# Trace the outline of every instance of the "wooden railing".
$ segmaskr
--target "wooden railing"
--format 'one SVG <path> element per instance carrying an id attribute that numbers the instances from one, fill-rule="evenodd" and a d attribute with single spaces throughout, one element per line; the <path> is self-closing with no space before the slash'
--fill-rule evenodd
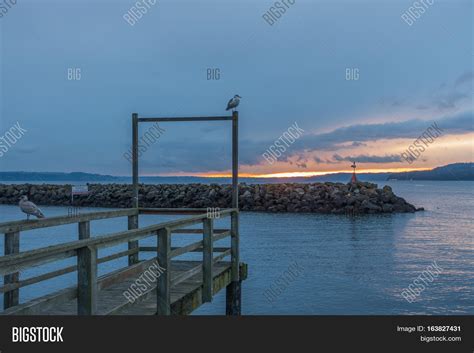
<path id="1" fill-rule="evenodd" d="M 0 233 L 5 233 L 5 256 L 0 257 L 0 274 L 5 276 L 4 284 L 0 289 L 4 294 L 4 314 L 34 314 L 67 300 L 77 298 L 77 315 L 92 315 L 97 313 L 98 291 L 119 282 L 128 277 L 141 272 L 157 260 L 164 272 L 158 277 L 157 290 L 157 314 L 169 315 L 171 310 L 170 293 L 171 288 L 201 271 L 203 275 L 202 302 L 211 301 L 213 284 L 212 272 L 213 264 L 231 255 L 232 281 L 239 281 L 239 256 L 238 209 L 225 209 L 220 212 L 220 217 L 231 217 L 231 229 L 214 229 L 213 219 L 209 219 L 205 209 L 125 209 L 123 210 L 89 213 L 71 217 L 67 216 L 28 221 L 0 223 Z M 19 252 L 20 232 L 27 230 L 57 226 L 72 223 L 78 223 L 78 240 L 48 247 L 23 252 Z M 77 271 L 77 285 L 22 304 L 18 302 L 20 288 L 75 271 Z M 128 216 L 128 231 L 90 238 L 90 222 L 94 220 L 112 218 Z M 170 268 L 172 259 L 190 252 L 203 252 L 203 263 L 172 280 Z M 27 279 L 19 280 L 19 272 L 29 268 L 73 257 L 77 257 L 77 264 Z M 139 214 L 196 214 L 186 218 L 138 228 L 138 220 Z M 117 259 L 128 255 L 128 267 L 120 269 L 99 278 L 97 274 L 99 264 Z M 203 240 L 181 247 L 171 247 L 171 237 L 173 233 L 203 234 Z M 118 245 L 128 243 L 128 250 L 98 258 L 98 250 Z M 139 247 L 139 240 L 154 236 L 158 238 L 158 247 Z M 214 248 L 214 242 L 231 235 L 231 248 Z M 157 257 L 143 262 L 138 259 L 140 252 L 156 251 Z M 203 229 L 184 229 L 197 224 L 201 224 Z M 214 257 L 214 252 L 219 252 L 218 256 Z"/>

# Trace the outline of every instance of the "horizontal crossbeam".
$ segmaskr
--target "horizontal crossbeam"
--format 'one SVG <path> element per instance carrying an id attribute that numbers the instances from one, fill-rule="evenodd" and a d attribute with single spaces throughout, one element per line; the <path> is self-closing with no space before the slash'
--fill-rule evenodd
<path id="1" fill-rule="evenodd" d="M 211 117 L 161 117 L 153 118 L 155 117 L 149 118 L 138 118 L 138 122 L 188 122 L 211 121 L 230 121 L 234 118 L 231 116 L 215 116 Z"/>

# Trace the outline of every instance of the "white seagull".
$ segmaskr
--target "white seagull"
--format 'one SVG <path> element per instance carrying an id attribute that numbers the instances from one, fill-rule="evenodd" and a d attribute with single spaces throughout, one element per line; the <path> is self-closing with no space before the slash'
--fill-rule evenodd
<path id="1" fill-rule="evenodd" d="M 235 95 L 232 99 L 229 100 L 226 110 L 227 111 L 231 109 L 232 109 L 233 112 L 235 108 L 239 105 L 241 97 L 239 95 Z"/>
<path id="2" fill-rule="evenodd" d="M 19 205 L 21 211 L 27 214 L 27 220 L 29 220 L 29 216 L 32 215 L 36 216 L 38 218 L 43 218 L 45 217 L 41 211 L 33 202 L 29 201 L 28 200 L 27 196 L 23 196 L 20 198 Z"/>

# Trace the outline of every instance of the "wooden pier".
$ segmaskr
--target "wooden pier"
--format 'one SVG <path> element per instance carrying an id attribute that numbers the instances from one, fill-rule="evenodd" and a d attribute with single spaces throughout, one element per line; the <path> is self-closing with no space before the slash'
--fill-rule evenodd
<path id="1" fill-rule="evenodd" d="M 0 223 L 0 233 L 5 235 L 4 256 L 0 257 L 0 275 L 4 275 L 4 284 L 0 289 L 4 296 L 4 315 L 42 314 L 85 315 L 137 314 L 180 315 L 189 314 L 203 303 L 210 302 L 215 293 L 226 287 L 226 315 L 241 315 L 241 282 L 247 277 L 247 265 L 239 263 L 238 159 L 238 112 L 234 111 L 231 116 L 197 117 L 141 117 L 136 113 L 132 114 L 132 176 L 133 184 L 132 209 L 127 209 L 84 214 L 73 217 L 66 216 L 27 221 Z M 219 211 L 220 218 L 228 217 L 232 220 L 229 229 L 214 229 L 214 221 L 205 209 L 145 209 L 139 207 L 139 124 L 153 122 L 205 122 L 231 122 L 232 130 L 232 208 Z M 72 223 L 78 223 L 78 240 L 35 250 L 20 252 L 20 233 L 28 230 L 58 226 Z M 24 303 L 19 303 L 20 288 L 45 281 L 72 272 L 77 272 L 77 285 Z M 91 237 L 90 221 L 128 216 L 128 231 Z M 20 278 L 20 273 L 29 268 L 73 257 L 77 257 L 77 264 L 30 278 Z M 123 295 L 157 262 L 161 271 L 155 274 L 155 281 L 133 301 Z M 182 219 L 139 228 L 139 216 L 146 214 L 168 214 L 189 215 Z M 98 268 L 100 264 L 128 256 L 128 266 L 99 277 Z M 202 240 L 180 247 L 172 247 L 172 234 L 202 235 Z M 126 243 L 129 249 L 102 258 L 98 258 L 98 250 Z M 186 261 L 174 259 L 189 252 L 202 252 L 202 261 Z M 157 241 L 157 247 L 140 247 L 139 241 L 154 236 Z M 231 238 L 230 247 L 214 247 L 214 242 L 227 237 Z M 141 262 L 140 257 L 141 252 L 155 252 L 156 257 Z M 196 224 L 203 227 L 188 229 Z M 223 261 L 229 257 L 231 261 Z"/>
<path id="2" fill-rule="evenodd" d="M 187 315 L 204 303 L 211 301 L 214 294 L 226 287 L 226 315 L 241 315 L 241 282 L 247 277 L 247 266 L 239 262 L 239 234 L 238 230 L 239 214 L 237 209 L 225 209 L 220 212 L 220 218 L 230 217 L 230 229 L 214 229 L 214 220 L 208 217 L 207 209 L 124 209 L 83 214 L 74 217 L 66 216 L 35 220 L 0 223 L 0 233 L 5 233 L 5 255 L 0 258 L 0 275 L 4 275 L 4 284 L 0 289 L 4 296 L 4 315 Z M 78 240 L 48 247 L 20 252 L 20 238 L 23 231 L 58 226 L 72 223 L 78 223 Z M 72 272 L 77 272 L 77 284 L 20 304 L 19 300 L 20 288 Z M 90 221 L 128 216 L 128 231 L 91 237 Z M 73 257 L 77 259 L 78 264 L 29 278 L 20 278 L 20 273 L 26 269 Z M 123 295 L 152 265 L 158 263 L 161 270 L 155 273 L 155 279 L 147 282 L 151 284 L 133 301 Z M 185 218 L 139 228 L 139 216 L 147 214 L 187 214 Z M 102 264 L 123 257 L 128 257 L 128 265 L 98 278 L 98 267 Z M 179 247 L 172 247 L 173 234 L 188 234 L 192 236 L 202 236 L 201 240 Z M 128 244 L 127 250 L 99 258 L 97 250 L 119 245 Z M 174 259 L 189 252 L 202 252 L 202 261 L 188 261 Z M 157 240 L 157 247 L 140 247 L 139 241 L 151 237 Z M 214 247 L 214 242 L 231 237 L 230 247 Z M 140 253 L 153 252 L 157 255 L 147 260 L 140 260 Z"/>

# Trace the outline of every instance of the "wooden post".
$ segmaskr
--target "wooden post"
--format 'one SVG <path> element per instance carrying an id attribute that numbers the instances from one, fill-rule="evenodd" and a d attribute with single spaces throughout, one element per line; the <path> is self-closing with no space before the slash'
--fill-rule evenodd
<path id="1" fill-rule="evenodd" d="M 136 241 L 132 241 L 128 242 L 128 249 L 131 250 L 137 250 L 137 253 L 131 254 L 128 257 L 128 265 L 130 266 L 139 262 L 139 255 L 138 251 L 139 245 L 139 240 L 134 240 Z M 137 229 L 138 227 L 139 216 L 137 215 L 133 215 L 128 217 L 128 230 Z"/>
<path id="2" fill-rule="evenodd" d="M 14 232 L 12 233 L 6 233 L 4 237 L 4 254 L 6 255 L 15 254 L 19 253 L 20 240 L 19 238 L 20 232 Z M 4 309 L 7 309 L 11 307 L 19 304 L 19 289 L 15 289 L 4 293 Z M 19 280 L 19 272 L 15 272 L 4 276 L 4 284 L 17 283 Z"/>
<path id="3" fill-rule="evenodd" d="M 157 288 L 157 315 L 170 315 L 171 308 L 170 295 L 170 284 L 171 276 L 170 269 L 171 260 L 170 262 L 171 242 L 171 229 L 165 228 L 158 231 L 158 248 L 157 255 L 159 266 L 165 270 L 161 273 L 158 279 Z"/>
<path id="4" fill-rule="evenodd" d="M 213 270 L 213 219 L 208 218 L 203 221 L 204 230 L 203 233 L 203 282 L 202 301 L 203 303 L 212 301 L 213 289 L 213 278 L 212 274 Z"/>
<path id="5" fill-rule="evenodd" d="M 90 223 L 89 221 L 85 221 L 83 222 L 79 222 L 78 225 L 79 240 L 88 239 L 90 238 Z"/>
<path id="6" fill-rule="evenodd" d="M 77 306 L 78 315 L 94 315 L 97 311 L 97 249 L 94 247 L 84 247 L 77 250 L 78 293 L 77 302 L 78 308 Z M 79 239 L 81 240 L 90 238 L 90 221 L 79 222 Z"/>
<path id="7" fill-rule="evenodd" d="M 239 195 L 238 190 L 238 111 L 233 112 L 232 127 L 232 207 L 238 210 L 231 214 L 231 254 L 232 272 L 231 270 L 232 279 L 231 283 L 226 288 L 226 315 L 241 315 L 241 283 L 239 277 L 239 216 L 238 209 L 239 205 L 238 200 Z"/>
<path id="8" fill-rule="evenodd" d="M 132 207 L 137 208 L 139 207 L 138 197 L 139 193 L 138 188 L 138 181 L 139 183 L 138 174 L 138 114 L 133 112 L 132 117 L 132 170 L 133 192 L 133 198 Z"/>
<path id="9" fill-rule="evenodd" d="M 241 316 L 241 281 L 232 281 L 226 288 L 226 316 Z"/>
<path id="10" fill-rule="evenodd" d="M 231 213 L 231 252 L 232 274 L 232 281 L 239 281 L 239 264 L 240 260 L 239 243 L 239 213 L 240 212 L 236 211 Z"/>
<path id="11" fill-rule="evenodd" d="M 234 110 L 232 117 L 232 208 L 238 208 L 238 112 Z"/>
<path id="12" fill-rule="evenodd" d="M 95 248 L 86 247 L 78 249 L 78 259 L 77 263 L 78 267 L 78 296 L 77 300 L 78 306 L 78 315 L 94 315 L 97 311 L 97 249 Z"/>
<path id="13" fill-rule="evenodd" d="M 230 284 L 226 288 L 226 315 L 241 315 L 241 283 L 239 273 L 239 226 L 239 211 L 234 211 L 231 216 L 231 260 L 232 268 L 231 272 L 232 280 Z"/>

